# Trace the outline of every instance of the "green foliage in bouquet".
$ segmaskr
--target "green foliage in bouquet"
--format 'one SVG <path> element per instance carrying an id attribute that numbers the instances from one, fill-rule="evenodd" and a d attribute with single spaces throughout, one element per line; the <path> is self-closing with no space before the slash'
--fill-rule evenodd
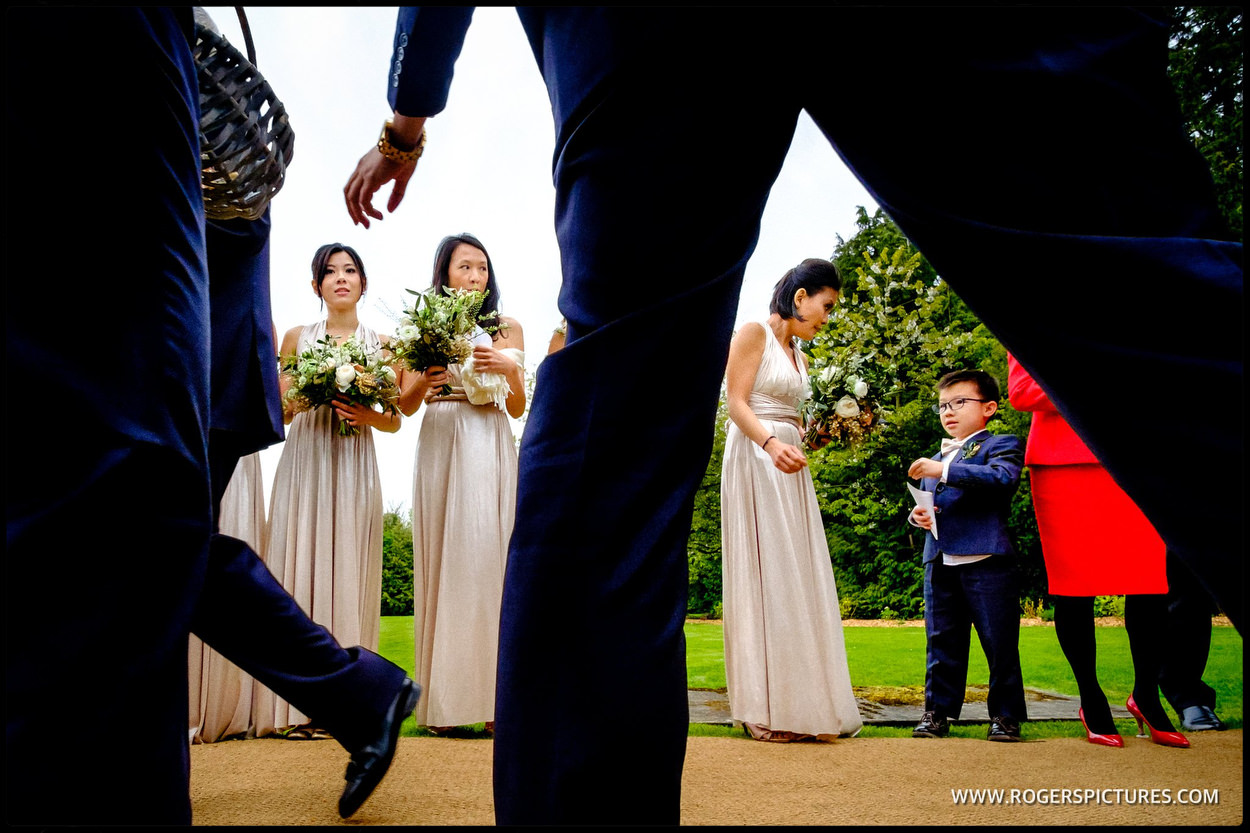
<path id="1" fill-rule="evenodd" d="M 463 363 L 472 353 L 472 338 L 482 319 L 480 312 L 486 297 L 485 292 L 444 287 L 442 295 L 432 289 L 423 293 L 412 290 L 405 290 L 418 297 L 412 306 L 404 309 L 404 321 L 398 328 L 392 350 L 395 356 L 408 368 L 415 371 L 423 371 L 430 367 Z M 440 392 L 445 395 L 451 392 L 450 385 L 444 385 Z M 487 333 L 496 328 L 482 327 Z"/>
<path id="2" fill-rule="evenodd" d="M 397 376 L 391 365 L 392 359 L 379 353 L 373 355 L 352 335 L 340 346 L 334 337 L 327 335 L 299 355 L 282 361 L 282 371 L 293 379 L 293 384 L 284 397 L 295 413 L 312 410 L 342 397 L 354 403 L 372 407 L 380 405 L 384 412 L 398 413 L 397 403 L 399 395 Z M 338 435 L 345 436 L 358 434 L 360 430 L 345 421 L 339 420 Z"/>
<path id="3" fill-rule="evenodd" d="M 904 241 L 899 246 L 862 251 L 848 290 L 843 292 L 835 319 L 812 341 L 810 375 L 813 395 L 805 404 L 811 442 L 818 433 L 827 433 L 838 448 L 861 443 L 871 432 L 887 426 L 891 412 L 920 393 L 928 396 L 940 372 L 960 364 L 974 335 L 951 320 L 952 297 L 943 281 L 932 276 L 921 254 Z"/>

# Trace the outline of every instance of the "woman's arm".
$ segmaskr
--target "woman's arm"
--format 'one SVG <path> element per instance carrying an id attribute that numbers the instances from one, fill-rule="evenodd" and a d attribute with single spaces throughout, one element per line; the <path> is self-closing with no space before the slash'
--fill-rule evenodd
<path id="1" fill-rule="evenodd" d="M 783 443 L 771 434 L 750 408 L 749 398 L 766 346 L 766 338 L 775 337 L 760 324 L 748 323 L 741 328 L 731 342 L 726 372 L 729 418 L 750 441 L 762 447 L 770 456 L 778 469 L 787 473 L 794 473 L 807 465 L 806 457 L 798 447 Z"/>
<path id="2" fill-rule="evenodd" d="M 295 326 L 284 335 L 280 349 L 280 360 L 284 363 L 289 359 L 294 359 L 298 354 L 298 345 L 302 326 Z M 279 372 L 279 388 L 283 413 L 284 424 L 289 424 L 295 416 L 286 398 L 286 394 L 294 384 L 294 380 L 290 374 L 285 372 Z"/>
<path id="3" fill-rule="evenodd" d="M 333 405 L 340 419 L 357 428 L 368 426 L 384 432 L 391 433 L 398 431 L 402 422 L 402 417 L 399 413 L 385 412 L 380 412 L 369 406 L 351 402 L 344 398 L 337 398 Z"/>
<path id="4" fill-rule="evenodd" d="M 430 389 L 440 387 L 448 383 L 448 376 L 446 367 L 440 366 L 433 366 L 422 371 L 405 370 L 400 380 L 400 387 L 401 391 L 398 403 L 399 410 L 405 416 L 412 416 L 420 407 L 426 395 Z"/>

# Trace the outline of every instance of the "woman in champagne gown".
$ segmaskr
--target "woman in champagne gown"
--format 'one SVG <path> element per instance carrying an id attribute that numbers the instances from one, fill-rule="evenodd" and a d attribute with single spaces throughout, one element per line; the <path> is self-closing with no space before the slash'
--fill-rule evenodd
<path id="1" fill-rule="evenodd" d="M 248 734 L 253 684 L 253 678 L 192 634 L 189 640 L 189 726 L 191 743 L 210 743 Z M 258 553 L 262 553 L 266 534 L 266 522 L 260 454 L 256 452 L 240 458 L 221 500 L 219 531 L 244 542 Z"/>
<path id="2" fill-rule="evenodd" d="M 832 568 L 814 487 L 803 450 L 798 406 L 809 394 L 805 357 L 796 340 L 811 340 L 832 314 L 841 284 L 836 269 L 827 260 L 809 259 L 788 272 L 776 285 L 767 322 L 744 324 L 732 340 L 727 368 L 728 426 L 722 469 L 722 539 L 725 660 L 731 716 L 755 739 L 775 742 L 852 735 L 863 726 L 851 685 Z"/>
<path id="3" fill-rule="evenodd" d="M 418 374 L 400 397 L 401 412 L 409 416 L 425 403 L 415 463 L 413 505 L 415 650 L 415 676 L 425 693 L 416 708 L 416 723 L 438 733 L 452 727 L 484 723 L 488 731 L 493 728 L 496 662 L 504 570 L 515 511 L 518 454 L 508 417 L 519 418 L 526 408 L 523 330 L 515 320 L 498 314 L 499 292 L 492 264 L 480 240 L 465 234 L 444 238 L 436 253 L 432 288 L 441 293 L 444 287 L 487 292 L 481 313 L 487 330 L 477 333 L 473 354 L 462 366 L 432 367 Z M 440 392 L 449 383 L 451 393 Z"/>
<path id="4" fill-rule="evenodd" d="M 312 619 L 327 628 L 343 646 L 359 645 L 376 652 L 379 637 L 383 548 L 383 503 L 372 429 L 395 432 L 401 424 L 402 416 L 342 401 L 292 415 L 284 398 L 285 416 L 290 426 L 274 477 L 265 561 L 272 573 Z M 383 350 L 389 342 L 357 319 L 357 306 L 368 285 L 363 262 L 353 248 L 336 243 L 320 246 L 312 262 L 312 289 L 325 302 L 325 319 L 287 331 L 279 351 L 284 359 L 298 355 L 329 334 L 341 344 L 353 335 L 373 354 Z M 303 714 L 260 684 L 254 685 L 253 722 L 257 737 L 295 726 L 285 736 L 299 740 L 325 736 Z M 359 433 L 343 436 L 337 432 L 342 419 L 357 427 Z M 284 395 L 293 382 L 284 374 L 280 383 Z"/>

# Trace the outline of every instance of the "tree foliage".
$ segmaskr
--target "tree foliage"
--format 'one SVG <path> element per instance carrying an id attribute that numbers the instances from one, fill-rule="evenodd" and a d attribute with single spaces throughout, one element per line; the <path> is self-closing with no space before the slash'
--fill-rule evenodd
<path id="1" fill-rule="evenodd" d="M 394 508 L 383 514 L 383 567 L 381 616 L 414 615 L 413 597 L 414 587 L 413 565 L 414 559 L 412 524 Z"/>
<path id="2" fill-rule="evenodd" d="M 1220 209 L 1234 237 L 1243 238 L 1243 108 L 1244 32 L 1241 6 L 1180 6 L 1174 8 L 1169 57 L 1169 71 L 1191 138 L 1210 166 Z"/>
<path id="3" fill-rule="evenodd" d="M 824 520 L 844 616 L 872 618 L 891 613 L 910 617 L 922 615 L 923 533 L 906 522 L 912 503 L 905 487 L 907 466 L 917 458 L 931 456 L 945 434 L 930 409 L 939 377 L 952 370 L 978 368 L 994 375 L 1006 389 L 1006 352 L 880 208 L 871 217 L 860 207 L 856 234 L 848 241 L 839 240 L 833 259 L 843 269 L 853 268 L 836 317 L 808 347 L 813 376 L 828 368 L 851 367 L 878 392 L 882 420 L 861 443 L 828 447 L 810 456 L 810 464 Z M 1039 596 L 1040 554 L 1028 488 L 1025 482 L 1013 500 L 1010 525 L 1026 568 L 1022 599 Z M 1004 398 L 999 416 L 990 422 L 990 431 L 1027 437 L 1030 415 L 1014 412 Z"/>
<path id="4" fill-rule="evenodd" d="M 693 614 L 712 614 L 722 600 L 721 517 L 720 505 L 721 487 L 721 475 L 728 415 L 725 398 L 723 393 L 717 412 L 712 453 L 705 474 L 695 495 L 693 521 L 687 544 L 688 562 L 688 611 Z"/>

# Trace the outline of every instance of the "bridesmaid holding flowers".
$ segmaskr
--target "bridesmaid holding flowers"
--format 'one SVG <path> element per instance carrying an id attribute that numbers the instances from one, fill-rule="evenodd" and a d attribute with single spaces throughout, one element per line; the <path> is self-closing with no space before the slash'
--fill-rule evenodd
<path id="1" fill-rule="evenodd" d="M 378 649 L 381 595 L 383 510 L 381 484 L 372 431 L 396 432 L 403 418 L 339 396 L 332 403 L 301 411 L 298 399 L 288 395 L 296 381 L 288 370 L 281 377 L 285 421 L 290 425 L 274 478 L 270 503 L 269 533 L 264 558 L 271 571 L 312 619 L 327 628 L 341 644 Z M 367 276 L 359 254 L 349 246 L 334 242 L 320 247 L 313 256 L 311 289 L 324 302 L 325 319 L 288 330 L 279 349 L 284 367 L 328 336 L 341 346 L 353 337 L 371 358 L 385 355 L 389 340 L 360 322 L 356 307 L 367 288 Z M 293 739 L 328 738 L 301 713 L 258 683 L 253 698 L 253 722 L 257 737 L 293 726 L 284 736 Z M 396 381 L 405 381 L 401 370 Z"/>
<path id="2" fill-rule="evenodd" d="M 415 645 L 415 676 L 425 693 L 417 706 L 416 723 L 438 733 L 453 727 L 484 723 L 493 731 L 496 664 L 504 567 L 514 520 L 518 455 L 508 417 L 518 418 L 525 412 L 524 341 L 520 323 L 498 313 L 500 296 L 493 265 L 483 244 L 470 234 L 445 237 L 435 253 L 432 292 L 442 294 L 445 288 L 485 292 L 471 356 L 461 364 L 434 366 L 409 373 L 398 405 L 406 417 L 425 405 L 415 462 L 413 504 Z"/>
<path id="3" fill-rule="evenodd" d="M 722 538 L 725 662 L 731 717 L 756 741 L 780 742 L 854 735 L 863 726 L 851 684 L 833 571 L 815 490 L 804 452 L 799 407 L 809 394 L 807 361 L 798 341 L 812 339 L 832 316 L 842 284 L 834 264 L 814 257 L 789 270 L 775 286 L 767 320 L 743 324 L 731 342 L 726 373 L 729 418 L 722 469 Z"/>

